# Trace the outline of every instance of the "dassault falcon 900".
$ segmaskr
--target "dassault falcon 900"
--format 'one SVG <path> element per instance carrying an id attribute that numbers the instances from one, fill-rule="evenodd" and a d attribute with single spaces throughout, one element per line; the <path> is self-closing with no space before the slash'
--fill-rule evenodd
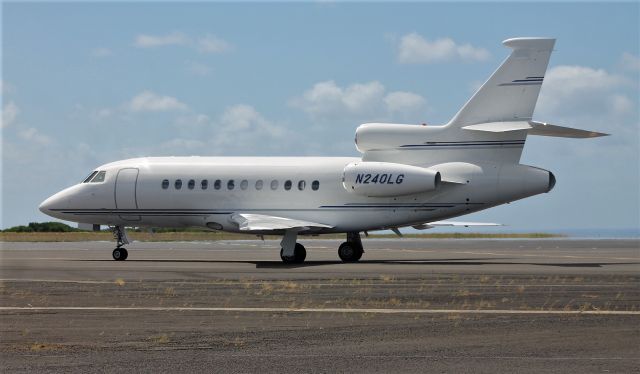
<path id="1" fill-rule="evenodd" d="M 302 263 L 307 251 L 297 240 L 298 235 L 312 235 L 328 233 L 346 233 L 346 241 L 339 246 L 338 255 L 345 262 L 359 261 L 364 251 L 360 238 L 361 232 L 408 227 L 423 229 L 441 225 L 468 225 L 472 223 L 440 221 L 550 191 L 557 181 L 550 171 L 518 163 L 528 135 L 580 138 L 598 137 L 606 134 L 535 122 L 532 117 L 555 40 L 550 38 L 512 38 L 502 43 L 513 51 L 502 64 L 448 123 L 440 126 L 370 123 L 359 126 L 356 131 L 356 147 L 363 155 L 359 158 L 333 157 L 150 157 L 122 160 L 99 166 L 85 180 L 46 199 L 39 207 L 42 212 L 59 219 L 112 227 L 118 245 L 112 255 L 115 260 L 125 260 L 129 254 L 123 246 L 129 243 L 125 227 L 198 227 L 231 232 L 282 235 L 280 256 L 285 263 Z"/>

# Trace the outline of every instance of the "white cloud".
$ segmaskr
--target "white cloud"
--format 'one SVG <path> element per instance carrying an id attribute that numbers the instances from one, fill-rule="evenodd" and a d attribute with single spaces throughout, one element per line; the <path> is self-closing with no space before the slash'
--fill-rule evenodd
<path id="1" fill-rule="evenodd" d="M 2 111 L 2 123 L 0 127 L 3 128 L 10 126 L 15 120 L 17 116 L 20 112 L 19 108 L 13 101 L 9 101 L 4 107 Z"/>
<path id="2" fill-rule="evenodd" d="M 41 145 L 48 145 L 52 143 L 51 138 L 41 133 L 35 128 L 29 128 L 24 130 L 23 130 L 18 133 L 19 137 L 25 140 Z"/>
<path id="3" fill-rule="evenodd" d="M 203 114 L 195 114 L 178 117 L 175 122 L 177 136 L 175 141 L 163 143 L 161 147 L 161 151 L 173 150 L 174 153 L 183 154 L 198 151 L 205 154 L 243 155 L 252 155 L 282 153 L 282 149 L 288 149 L 295 144 L 297 137 L 295 133 L 286 130 L 286 126 L 274 122 L 266 118 L 251 105 L 243 104 L 238 104 L 226 108 L 219 116 L 212 118 Z"/>
<path id="4" fill-rule="evenodd" d="M 426 101 L 423 97 L 415 93 L 398 91 L 396 92 L 392 92 L 385 96 L 384 101 L 389 111 L 394 112 L 409 112 L 417 110 L 424 108 Z"/>
<path id="5" fill-rule="evenodd" d="M 449 38 L 442 38 L 431 41 L 416 33 L 411 33 L 401 37 L 398 47 L 398 53 L 397 58 L 400 63 L 412 64 L 423 63 L 433 63 L 453 60 L 474 61 L 483 61 L 489 59 L 490 54 L 486 49 L 473 46 L 469 44 L 458 44 L 453 40 Z"/>
<path id="6" fill-rule="evenodd" d="M 111 109 L 107 108 L 105 108 L 98 110 L 97 113 L 96 113 L 98 117 L 105 118 L 111 116 L 113 111 Z"/>
<path id="7" fill-rule="evenodd" d="M 165 46 L 176 45 L 182 45 L 190 43 L 190 41 L 188 37 L 182 33 L 178 32 L 174 32 L 166 35 L 153 35 L 141 34 L 136 36 L 135 40 L 134 45 L 141 48 L 149 48 Z"/>
<path id="8" fill-rule="evenodd" d="M 188 63 L 187 61 L 187 70 L 191 73 L 195 75 L 202 76 L 209 76 L 212 70 L 208 65 L 202 63 L 189 61 Z"/>
<path id="9" fill-rule="evenodd" d="M 108 57 L 112 55 L 113 53 L 109 48 L 101 47 L 97 47 L 99 48 L 94 48 L 91 52 L 91 56 L 98 58 Z"/>
<path id="10" fill-rule="evenodd" d="M 610 98 L 608 102 L 612 113 L 617 116 L 621 116 L 633 111 L 633 103 L 628 97 L 621 94 L 613 94 Z"/>
<path id="11" fill-rule="evenodd" d="M 640 71 L 640 57 L 639 57 L 627 52 L 624 52 L 621 59 L 622 65 L 625 69 L 632 71 Z"/>
<path id="12" fill-rule="evenodd" d="M 196 152 L 203 149 L 207 143 L 199 140 L 179 138 L 175 138 L 161 144 L 159 148 L 163 153 L 170 154 L 176 154 L 176 152 L 182 153 L 186 151 Z"/>
<path id="13" fill-rule="evenodd" d="M 626 111 L 629 100 L 623 93 L 617 92 L 629 84 L 624 77 L 612 74 L 603 69 L 595 69 L 583 66 L 570 66 L 564 65 L 551 68 L 546 74 L 539 101 L 537 105 L 537 113 L 553 116 L 589 116 L 606 114 L 614 114 L 610 110 L 614 108 L 618 114 L 622 110 Z"/>
<path id="14" fill-rule="evenodd" d="M 266 119 L 250 105 L 240 104 L 227 108 L 218 121 L 219 125 L 226 134 L 233 133 L 242 135 L 260 133 L 267 135 L 272 138 L 276 138 L 284 135 L 284 130 L 282 127 L 275 125 Z"/>
<path id="15" fill-rule="evenodd" d="M 208 34 L 201 38 L 197 40 L 197 48 L 199 52 L 206 53 L 221 53 L 227 51 L 231 46 L 224 40 L 214 35 Z"/>
<path id="16" fill-rule="evenodd" d="M 137 35 L 134 41 L 134 46 L 141 48 L 152 48 L 168 46 L 186 46 L 191 47 L 202 53 L 221 53 L 230 49 L 231 45 L 226 41 L 221 38 L 211 34 L 207 34 L 201 37 L 193 38 L 181 32 L 175 32 L 165 35 L 153 35 L 143 34 Z"/>
<path id="17" fill-rule="evenodd" d="M 353 84 L 344 88 L 340 87 L 333 81 L 318 82 L 310 89 L 305 92 L 302 97 L 292 100 L 292 105 L 301 109 L 313 116 L 317 116 L 321 117 L 326 116 L 354 115 L 363 114 L 374 110 L 376 105 L 380 103 L 384 95 L 385 88 L 380 82 L 374 81 L 362 84 Z"/>
<path id="18" fill-rule="evenodd" d="M 5 81 L 0 80 L 0 92 L 3 94 L 8 94 L 13 92 L 13 86 L 8 83 Z"/>
<path id="19" fill-rule="evenodd" d="M 137 112 L 171 111 L 174 110 L 187 110 L 187 105 L 172 97 L 159 95 L 151 91 L 144 91 L 131 99 L 129 106 L 130 110 Z"/>
<path id="20" fill-rule="evenodd" d="M 637 161 L 638 132 L 640 124 L 638 101 L 630 98 L 637 97 L 637 88 L 631 80 L 604 70 L 583 66 L 556 66 L 547 72 L 535 113 L 536 119 L 561 125 L 604 132 L 613 135 L 598 140 L 599 146 L 587 146 L 582 142 L 569 142 L 556 150 L 560 154 L 571 154 L 586 158 L 598 154 L 612 152 L 629 156 Z"/>
<path id="21" fill-rule="evenodd" d="M 377 81 L 352 84 L 343 88 L 339 86 L 333 81 L 326 81 L 317 83 L 300 97 L 290 100 L 291 105 L 301 109 L 313 117 L 337 118 L 342 117 L 365 116 L 370 119 L 381 118 L 381 116 L 413 114 L 417 111 L 425 108 L 426 100 L 420 95 L 409 92 L 393 92 L 386 94 L 384 85 Z"/>

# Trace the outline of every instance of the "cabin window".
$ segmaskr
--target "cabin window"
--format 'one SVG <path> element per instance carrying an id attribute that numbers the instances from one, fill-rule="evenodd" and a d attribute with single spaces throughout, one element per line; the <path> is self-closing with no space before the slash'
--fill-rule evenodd
<path id="1" fill-rule="evenodd" d="M 99 183 L 104 182 L 106 173 L 106 171 L 99 171 L 91 181 L 91 183 Z"/>
<path id="2" fill-rule="evenodd" d="M 300 180 L 298 183 L 298 188 L 300 191 L 304 190 L 306 186 L 306 182 L 304 180 Z"/>
<path id="3" fill-rule="evenodd" d="M 255 184 L 256 191 L 257 190 L 261 190 L 263 187 L 263 181 L 261 180 L 257 180 Z"/>
<path id="4" fill-rule="evenodd" d="M 246 190 L 248 186 L 248 181 L 246 180 L 242 180 L 240 184 L 240 188 L 243 190 Z"/>
<path id="5" fill-rule="evenodd" d="M 291 189 L 292 185 L 292 181 L 290 180 L 286 180 L 284 184 L 284 189 L 288 191 L 289 190 Z"/>
<path id="6" fill-rule="evenodd" d="M 227 184 L 227 189 L 229 190 L 233 190 L 235 188 L 235 184 L 234 180 L 229 180 Z"/>
<path id="7" fill-rule="evenodd" d="M 318 180 L 314 180 L 312 183 L 312 190 L 317 191 L 319 188 L 320 184 Z"/>
<path id="8" fill-rule="evenodd" d="M 191 190 L 193 190 L 195 186 L 195 180 L 192 179 L 188 181 L 188 188 Z"/>
<path id="9" fill-rule="evenodd" d="M 175 189 L 179 190 L 180 188 L 181 190 L 182 185 L 182 181 L 181 179 L 177 179 L 174 184 Z"/>
<path id="10" fill-rule="evenodd" d="M 208 180 L 205 179 L 201 181 L 201 188 L 202 190 L 206 190 L 208 187 Z"/>
<path id="11" fill-rule="evenodd" d="M 277 180 L 272 180 L 270 184 L 270 188 L 273 190 L 276 190 L 278 188 L 278 184 L 279 184 Z"/>
<path id="12" fill-rule="evenodd" d="M 216 181 L 215 179 L 214 185 L 214 189 L 216 190 L 220 190 L 221 188 L 221 181 L 222 180 L 218 179 Z"/>
<path id="13" fill-rule="evenodd" d="M 162 185 L 162 189 L 168 189 L 169 185 L 170 184 L 168 179 L 164 179 L 162 182 L 161 187 Z"/>
<path id="14" fill-rule="evenodd" d="M 96 173 L 97 175 L 98 171 L 93 171 L 87 178 L 86 177 L 82 183 L 88 183 L 95 175 Z"/>

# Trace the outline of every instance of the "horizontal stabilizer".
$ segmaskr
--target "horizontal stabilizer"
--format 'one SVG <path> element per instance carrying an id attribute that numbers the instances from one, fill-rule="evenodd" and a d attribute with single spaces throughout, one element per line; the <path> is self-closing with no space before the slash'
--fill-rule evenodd
<path id="1" fill-rule="evenodd" d="M 237 223 L 241 231 L 262 231 L 297 229 L 306 230 L 312 228 L 330 228 L 333 226 L 312 222 L 286 218 L 266 215 L 254 214 L 241 214 L 235 213 L 231 218 L 233 222 Z"/>
<path id="2" fill-rule="evenodd" d="M 556 137 L 579 138 L 591 138 L 604 136 L 608 136 L 609 134 L 573 128 L 567 127 L 557 126 L 545 123 L 530 121 L 532 128 L 528 132 L 529 135 L 549 136 Z"/>
<path id="3" fill-rule="evenodd" d="M 533 135 L 557 137 L 578 138 L 589 138 L 605 136 L 609 135 L 609 134 L 567 127 L 558 126 L 540 122 L 532 121 L 516 121 L 514 122 L 494 122 L 472 125 L 463 127 L 463 129 L 477 131 L 492 132 L 496 133 L 526 130 L 528 135 Z"/>
<path id="4" fill-rule="evenodd" d="M 529 130 L 533 127 L 526 121 L 519 121 L 515 122 L 497 122 L 483 123 L 474 125 L 464 126 L 463 129 L 470 130 L 478 131 L 491 132 L 497 133 L 524 130 Z"/>

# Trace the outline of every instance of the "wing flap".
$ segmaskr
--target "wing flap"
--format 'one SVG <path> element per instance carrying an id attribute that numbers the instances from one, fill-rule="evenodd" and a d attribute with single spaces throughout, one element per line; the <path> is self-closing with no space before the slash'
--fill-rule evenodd
<path id="1" fill-rule="evenodd" d="M 504 226 L 503 224 L 497 223 L 470 222 L 448 221 L 436 221 L 413 226 L 412 227 L 418 230 L 422 230 L 437 227 L 479 227 L 500 226 Z"/>
<path id="2" fill-rule="evenodd" d="M 256 214 L 236 213 L 231 216 L 232 221 L 238 224 L 240 231 L 269 231 L 293 229 L 299 229 L 303 230 L 313 228 L 332 228 L 333 226 L 307 221 L 266 215 Z"/>

